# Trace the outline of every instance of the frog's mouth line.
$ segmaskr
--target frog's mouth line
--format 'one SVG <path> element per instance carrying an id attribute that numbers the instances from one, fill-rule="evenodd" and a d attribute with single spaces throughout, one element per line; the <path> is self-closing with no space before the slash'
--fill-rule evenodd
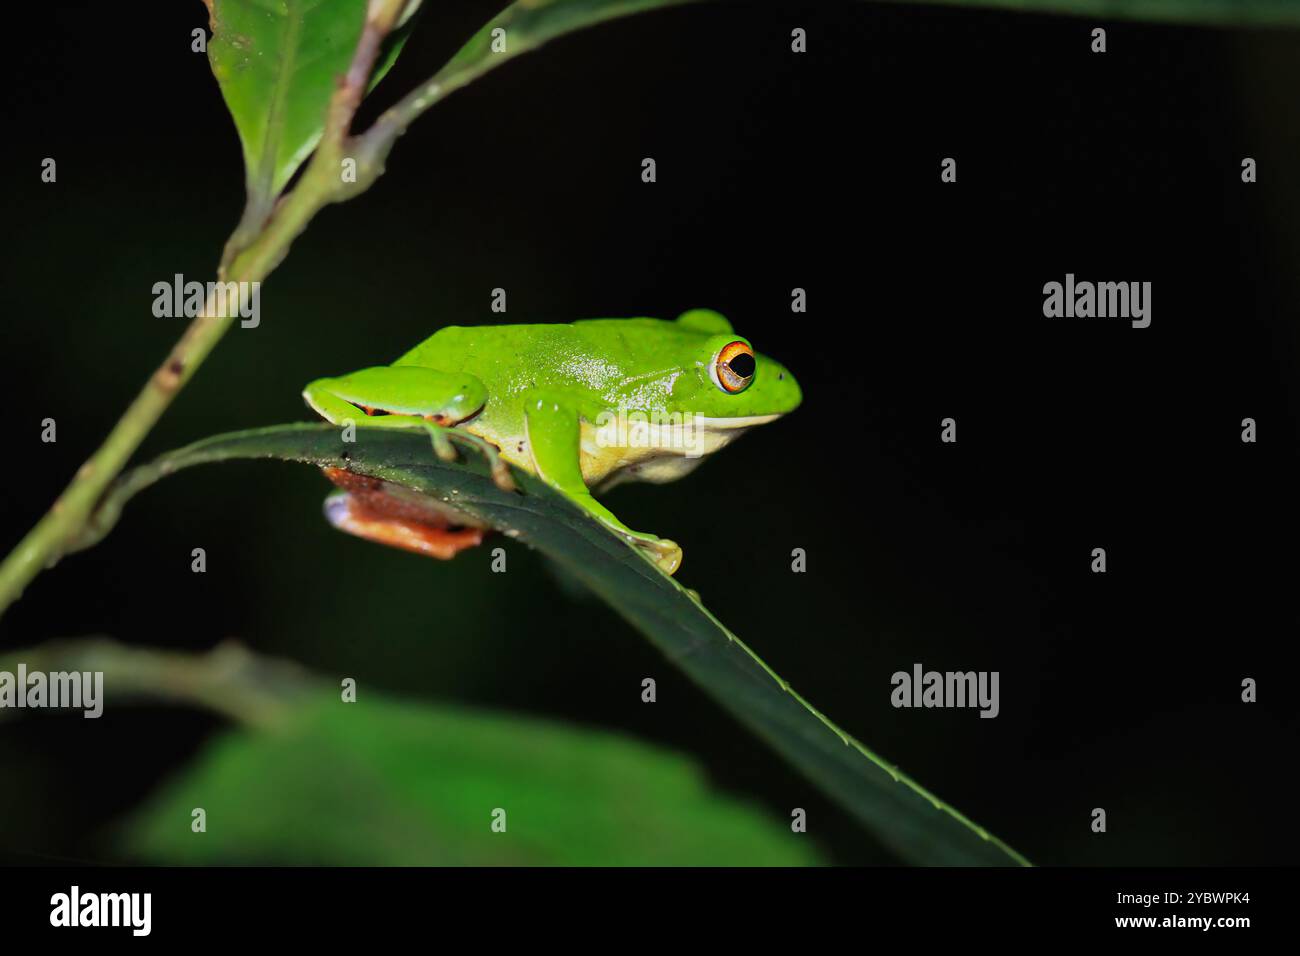
<path id="1" fill-rule="evenodd" d="M 737 429 L 744 429 L 772 422 L 783 416 L 779 414 L 771 414 L 767 415 L 723 418 L 712 418 L 704 416 L 697 416 L 695 420 L 703 429 L 714 431 L 725 431 Z"/>

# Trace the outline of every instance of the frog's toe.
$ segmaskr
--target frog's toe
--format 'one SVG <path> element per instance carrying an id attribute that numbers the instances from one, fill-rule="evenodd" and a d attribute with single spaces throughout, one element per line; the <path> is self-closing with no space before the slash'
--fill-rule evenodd
<path id="1" fill-rule="evenodd" d="M 681 548 L 672 540 L 660 538 L 647 537 L 636 539 L 635 544 L 645 552 L 663 572 L 672 576 L 681 565 L 683 553 Z"/>
<path id="2" fill-rule="evenodd" d="M 500 456 L 499 451 L 495 445 L 485 439 L 467 432 L 456 430 L 452 434 L 456 440 L 468 446 L 472 447 L 484 456 L 488 462 L 494 483 L 503 491 L 514 492 L 517 488 L 510 473 L 509 467 Z"/>
<path id="3" fill-rule="evenodd" d="M 497 456 L 492 460 L 492 474 L 493 480 L 497 487 L 506 493 L 515 493 L 518 489 L 507 464 Z"/>
<path id="4" fill-rule="evenodd" d="M 447 433 L 449 429 L 430 424 L 428 430 L 435 453 L 442 462 L 451 462 L 456 460 L 457 454 Z"/>

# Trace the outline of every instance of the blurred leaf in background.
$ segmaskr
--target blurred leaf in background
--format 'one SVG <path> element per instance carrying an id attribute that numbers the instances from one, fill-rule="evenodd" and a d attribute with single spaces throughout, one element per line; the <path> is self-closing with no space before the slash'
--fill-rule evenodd
<path id="1" fill-rule="evenodd" d="M 543 721 L 430 706 L 380 697 L 362 690 L 356 703 L 324 700 L 294 713 L 283 725 L 268 732 L 233 729 L 212 742 L 191 769 L 170 784 L 133 817 L 123 838 L 128 853 L 143 860 L 182 864 L 255 863 L 387 865 L 804 865 L 820 861 L 812 843 L 755 809 L 710 789 L 700 768 L 686 758 L 617 735 L 574 729 Z M 191 832 L 191 812 L 200 806 L 206 813 L 206 833 Z M 504 823 L 504 832 L 493 832 L 494 819 Z"/>
<path id="2" fill-rule="evenodd" d="M 721 794 L 692 759 L 617 734 L 587 730 L 539 719 L 404 700 L 346 682 L 347 692 L 289 661 L 258 655 L 231 641 L 199 654 L 133 646 L 102 638 L 56 641 L 0 657 L 0 671 L 15 671 L 21 661 L 32 671 L 103 673 L 103 701 L 114 711 L 147 702 L 212 711 L 237 723 L 207 740 L 199 753 L 112 828 L 113 855 L 144 862 L 354 865 L 805 865 L 823 862 L 812 842 L 763 811 Z M 0 717 L 27 726 L 39 717 L 5 709 Z M 203 828 L 194 827 L 196 809 L 203 809 Z"/>

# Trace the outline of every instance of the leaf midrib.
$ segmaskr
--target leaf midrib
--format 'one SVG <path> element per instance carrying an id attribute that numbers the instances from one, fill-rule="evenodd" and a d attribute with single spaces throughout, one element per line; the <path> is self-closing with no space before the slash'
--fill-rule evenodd
<path id="1" fill-rule="evenodd" d="M 289 80 L 295 71 L 302 18 L 313 7 L 304 7 L 305 0 L 285 0 L 284 13 L 284 28 L 282 34 L 284 55 L 280 59 L 279 67 L 273 86 L 274 92 L 267 116 L 266 138 L 258 172 L 258 193 L 271 199 L 277 166 L 278 149 L 281 138 L 281 123 L 287 111 L 287 101 L 290 88 Z"/>

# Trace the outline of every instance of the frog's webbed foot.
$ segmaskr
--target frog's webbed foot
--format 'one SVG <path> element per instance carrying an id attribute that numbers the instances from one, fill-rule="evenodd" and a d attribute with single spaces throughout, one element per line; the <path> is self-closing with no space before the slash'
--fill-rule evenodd
<path id="1" fill-rule="evenodd" d="M 680 566 L 682 561 L 682 549 L 674 541 L 649 535 L 634 533 L 628 536 L 632 544 L 647 555 L 665 574 L 673 575 Z"/>

